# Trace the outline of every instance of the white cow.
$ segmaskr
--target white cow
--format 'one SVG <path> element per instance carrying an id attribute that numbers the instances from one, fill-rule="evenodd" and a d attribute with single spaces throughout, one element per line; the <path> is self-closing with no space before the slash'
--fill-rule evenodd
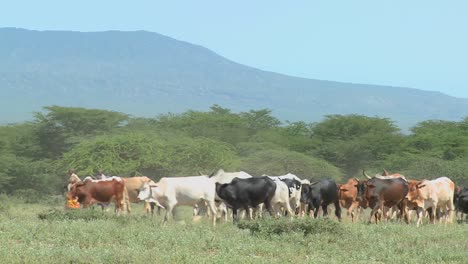
<path id="1" fill-rule="evenodd" d="M 229 183 L 235 178 L 251 178 L 253 177 L 249 174 L 243 171 L 235 172 L 226 172 L 222 169 L 220 169 L 212 176 L 209 177 L 217 183 L 223 184 L 228 183 Z"/>
<path id="2" fill-rule="evenodd" d="M 213 227 L 216 223 L 216 214 L 215 197 L 216 193 L 215 188 L 215 182 L 206 176 L 190 176 L 186 177 L 167 177 L 161 178 L 159 182 L 155 183 L 152 181 L 143 185 L 140 189 L 138 197 L 141 200 L 149 202 L 155 202 L 157 206 L 164 208 L 166 212 L 164 220 L 166 222 L 170 213 L 173 217 L 173 209 L 177 206 L 185 205 L 186 206 L 194 206 L 202 204 L 207 204 L 211 212 Z"/>
<path id="3" fill-rule="evenodd" d="M 281 180 L 279 179 L 274 179 L 274 183 L 275 182 L 277 187 L 276 188 L 275 193 L 271 201 L 271 204 L 275 212 L 275 213 L 278 217 L 282 216 L 282 213 L 281 208 L 284 208 L 289 214 L 290 218 L 291 218 L 295 215 L 290 205 L 289 188 L 287 184 Z"/>

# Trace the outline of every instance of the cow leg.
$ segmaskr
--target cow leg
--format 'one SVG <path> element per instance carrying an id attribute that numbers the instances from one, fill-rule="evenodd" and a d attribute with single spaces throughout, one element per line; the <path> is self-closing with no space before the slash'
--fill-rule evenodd
<path id="1" fill-rule="evenodd" d="M 233 222 L 234 224 L 238 222 L 239 218 L 238 220 L 238 209 L 234 207 L 233 209 L 232 207 L 233 217 Z"/>
<path id="2" fill-rule="evenodd" d="M 407 200 L 405 199 L 401 202 L 400 207 L 400 213 L 403 217 L 407 225 L 408 223 L 409 225 L 409 214 Z"/>
<path id="3" fill-rule="evenodd" d="M 154 216 L 154 214 L 155 204 L 153 203 L 148 203 L 150 207 L 150 211 L 152 216 Z M 156 208 L 158 209 L 158 216 L 160 213 L 160 207 Z"/>
<path id="4" fill-rule="evenodd" d="M 335 210 L 335 216 L 339 219 L 337 220 L 341 221 L 341 208 L 338 200 L 334 202 Z"/>
<path id="5" fill-rule="evenodd" d="M 350 206 L 348 207 L 347 212 L 347 216 L 349 216 L 350 215 L 352 219 L 353 224 L 354 223 L 356 219 L 355 209 L 357 208 L 358 204 L 357 202 L 352 202 Z"/>
<path id="6" fill-rule="evenodd" d="M 269 213 L 271 217 L 274 217 L 274 212 L 271 204 L 271 200 L 266 201 L 264 202 L 265 206 Z"/>
<path id="7" fill-rule="evenodd" d="M 216 225 L 217 211 L 216 206 L 214 201 L 207 201 L 209 209 L 210 209 L 211 213 L 212 222 L 212 226 L 215 227 Z"/>
<path id="8" fill-rule="evenodd" d="M 320 208 L 320 197 L 320 196 L 316 198 L 318 199 L 314 199 L 312 200 L 312 204 L 314 207 L 314 218 L 317 218 L 318 216 L 318 212 Z M 324 212 L 325 214 L 325 211 Z"/>
<path id="9" fill-rule="evenodd" d="M 437 209 L 435 205 L 433 208 L 432 206 L 430 213 L 429 212 L 430 216 L 430 219 L 432 224 L 435 224 L 436 217 L 436 213 Z"/>
<path id="10" fill-rule="evenodd" d="M 175 207 L 175 204 L 171 203 L 168 203 L 167 206 L 163 205 L 166 207 L 166 211 L 164 219 L 164 222 L 165 224 L 168 220 L 170 215 L 173 219 L 175 219 L 174 211 Z"/>
<path id="11" fill-rule="evenodd" d="M 300 203 L 300 217 L 302 218 L 308 213 L 307 211 L 308 205 L 305 203 Z"/>
<path id="12" fill-rule="evenodd" d="M 291 220 L 293 220 L 294 214 L 295 216 L 294 212 L 291 207 L 289 201 L 287 201 L 284 206 L 286 209 L 286 211 L 289 215 Z"/>
<path id="13" fill-rule="evenodd" d="M 362 208 L 359 204 L 356 209 L 356 214 L 355 221 L 357 222 L 359 218 L 360 214 L 361 216 L 362 210 Z"/>
<path id="14" fill-rule="evenodd" d="M 447 210 L 447 221 L 448 223 L 452 223 L 453 221 L 453 217 L 454 207 L 455 207 L 453 203 L 453 201 L 449 201 L 448 203 Z"/>
<path id="15" fill-rule="evenodd" d="M 245 209 L 244 210 L 247 212 L 248 212 L 248 220 L 253 220 L 253 208 L 249 208 L 248 206 L 243 208 Z"/>
<path id="16" fill-rule="evenodd" d="M 371 224 L 372 222 L 372 217 L 376 216 L 375 217 L 376 225 L 377 223 L 377 215 L 379 208 L 380 210 L 380 205 L 375 205 L 377 206 L 374 206 L 370 214 L 370 217 L 368 223 Z"/>
<path id="17" fill-rule="evenodd" d="M 149 202 L 144 202 L 144 210 L 146 214 L 147 212 L 147 214 L 151 212 L 152 214 L 153 212 L 153 208 L 151 208 L 151 206 Z"/>
<path id="18" fill-rule="evenodd" d="M 321 205 L 323 213 L 323 217 L 328 217 L 328 205 L 326 204 L 322 204 L 322 207 Z"/>

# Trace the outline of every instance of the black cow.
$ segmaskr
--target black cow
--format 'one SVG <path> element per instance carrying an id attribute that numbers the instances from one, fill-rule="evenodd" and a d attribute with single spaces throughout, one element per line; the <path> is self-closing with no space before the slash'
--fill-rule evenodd
<path id="1" fill-rule="evenodd" d="M 253 208 L 258 206 L 259 204 L 264 203 L 271 216 L 274 216 L 272 205 L 271 207 L 271 202 L 276 190 L 276 183 L 271 179 L 267 177 L 255 177 L 251 178 L 247 178 L 243 179 L 235 178 L 229 183 L 223 184 L 216 183 L 216 192 L 221 199 L 225 202 L 227 206 L 233 210 L 233 221 L 234 223 L 238 221 L 237 209 L 245 209 L 248 213 L 249 207 Z"/>
<path id="2" fill-rule="evenodd" d="M 386 179 L 372 178 L 366 181 L 360 181 L 357 187 L 358 191 L 357 201 L 362 201 L 363 199 L 367 200 L 369 208 L 372 209 L 370 216 L 369 223 L 371 223 L 372 217 L 375 216 L 376 223 L 381 220 L 381 217 L 384 210 L 384 206 L 390 208 L 397 205 L 400 211 L 400 215 L 404 215 L 406 223 L 408 223 L 407 204 L 407 199 L 405 199 L 409 191 L 408 182 L 404 179 L 400 178 Z"/>
<path id="3" fill-rule="evenodd" d="M 336 183 L 332 180 L 326 179 L 315 183 L 307 184 L 302 184 L 301 203 L 308 204 L 309 210 L 314 209 L 314 218 L 317 218 L 318 214 L 318 210 L 321 205 L 322 207 L 324 217 L 328 215 L 328 211 L 327 208 L 329 204 L 333 203 L 335 207 L 335 214 L 341 222 L 341 208 L 339 204 L 338 189 Z"/>
<path id="4" fill-rule="evenodd" d="M 462 213 L 467 214 L 466 218 L 468 219 L 468 187 L 464 187 L 458 194 L 456 207 L 458 211 Z"/>

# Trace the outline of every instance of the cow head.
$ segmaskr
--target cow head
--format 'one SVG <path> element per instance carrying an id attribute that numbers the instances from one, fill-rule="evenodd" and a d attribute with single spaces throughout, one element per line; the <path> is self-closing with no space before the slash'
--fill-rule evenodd
<path id="1" fill-rule="evenodd" d="M 419 194 L 419 189 L 423 188 L 425 185 L 426 184 L 422 181 L 414 180 L 409 180 L 408 185 L 408 190 L 407 199 L 410 201 L 414 201 L 418 198 Z"/>
<path id="2" fill-rule="evenodd" d="M 301 199 L 300 198 L 301 203 L 308 203 L 310 195 L 310 193 L 311 189 L 310 184 L 302 184 Z"/>
<path id="3" fill-rule="evenodd" d="M 71 184 L 68 185 L 69 190 L 67 196 L 68 199 L 73 199 L 76 197 L 78 197 L 80 202 L 82 201 L 83 197 L 85 194 L 84 190 L 85 186 L 85 184 L 87 183 L 79 181 L 81 182 L 78 182 Z"/>
<path id="4" fill-rule="evenodd" d="M 157 204 L 155 205 L 164 209 L 164 205 L 163 207 L 159 202 L 157 198 L 158 198 L 160 191 L 157 184 L 152 181 L 151 182 L 147 182 L 143 184 L 143 185 L 139 190 L 137 198 L 142 201 L 151 202 Z"/>
<path id="5" fill-rule="evenodd" d="M 361 201 L 365 199 L 366 192 L 367 188 L 367 181 L 361 181 L 357 180 L 357 184 L 355 186 L 357 189 L 357 201 L 361 202 Z"/>

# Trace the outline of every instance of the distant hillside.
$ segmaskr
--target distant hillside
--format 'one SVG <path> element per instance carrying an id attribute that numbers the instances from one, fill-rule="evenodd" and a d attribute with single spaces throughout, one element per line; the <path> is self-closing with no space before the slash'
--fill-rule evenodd
<path id="1" fill-rule="evenodd" d="M 407 88 L 343 83 L 300 78 L 259 70 L 230 61 L 203 47 L 180 41 L 158 34 L 144 31 L 128 32 L 112 31 L 87 33 L 62 31 L 34 31 L 21 29 L 3 28 L 0 32 L 0 123 L 22 121 L 33 118 L 31 113 L 49 105 L 74 106 L 115 110 L 139 116 L 154 116 L 160 113 L 181 112 L 188 109 L 205 110 L 214 103 L 238 111 L 265 108 L 272 109 L 274 115 L 284 120 L 319 121 L 325 114 L 349 114 L 353 113 L 391 118 L 406 128 L 421 120 L 434 119 L 457 120 L 468 115 L 468 99 L 455 98 L 441 93 Z"/>

